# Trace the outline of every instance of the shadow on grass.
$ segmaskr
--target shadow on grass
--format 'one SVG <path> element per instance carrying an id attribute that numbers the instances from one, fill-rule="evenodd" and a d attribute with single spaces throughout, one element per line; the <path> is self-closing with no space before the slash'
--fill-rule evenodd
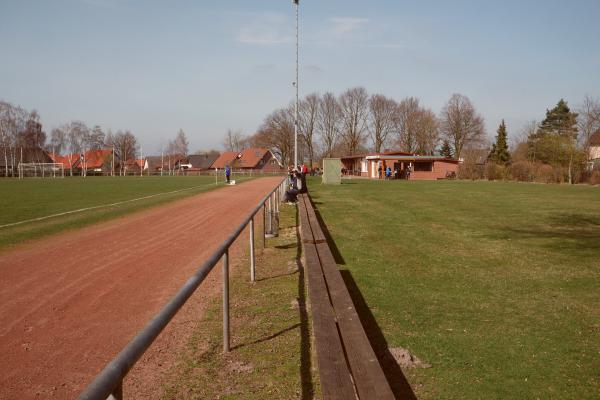
<path id="1" fill-rule="evenodd" d="M 397 399 L 409 399 L 416 400 L 417 398 L 400 367 L 388 349 L 388 344 L 376 321 L 349 270 L 339 270 L 346 285 L 363 327 L 371 345 L 379 361 L 388 382 L 394 394 Z"/>
<path id="2" fill-rule="evenodd" d="M 261 278 L 256 279 L 257 282 L 280 278 L 293 275 L 299 272 L 299 270 L 297 270 L 287 273 L 270 276 L 268 276 Z"/>
<path id="3" fill-rule="evenodd" d="M 235 346 L 230 350 L 236 350 L 244 347 L 261 343 L 271 340 L 279 336 L 295 329 L 299 327 L 301 323 L 298 323 L 291 326 L 273 334 L 256 340 L 252 342 L 241 344 Z"/>
<path id="4" fill-rule="evenodd" d="M 500 229 L 511 238 L 524 239 L 549 239 L 553 242 L 546 245 L 553 248 L 557 247 L 578 250 L 600 250 L 600 216 L 585 214 L 566 213 L 551 216 L 545 225 L 533 226 L 529 228 L 516 228 L 509 226 Z"/>
<path id="5" fill-rule="evenodd" d="M 292 248 L 297 247 L 297 243 L 293 243 L 295 242 L 284 245 L 278 245 L 274 247 L 277 249 L 288 249 Z"/>

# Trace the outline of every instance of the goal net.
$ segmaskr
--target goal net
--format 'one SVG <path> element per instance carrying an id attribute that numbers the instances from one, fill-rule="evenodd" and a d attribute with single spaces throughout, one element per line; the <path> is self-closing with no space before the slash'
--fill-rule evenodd
<path id="1" fill-rule="evenodd" d="M 64 178 L 64 167 L 63 163 L 20 163 L 18 166 L 19 178 L 30 177 L 53 178 L 59 177 Z"/>

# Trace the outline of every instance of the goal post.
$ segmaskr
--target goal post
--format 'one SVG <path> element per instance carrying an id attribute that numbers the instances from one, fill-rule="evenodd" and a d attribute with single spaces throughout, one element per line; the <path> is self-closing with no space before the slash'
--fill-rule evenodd
<path id="1" fill-rule="evenodd" d="M 27 177 L 50 178 L 64 178 L 64 167 L 63 163 L 19 163 L 18 168 L 19 178 L 21 179 Z"/>

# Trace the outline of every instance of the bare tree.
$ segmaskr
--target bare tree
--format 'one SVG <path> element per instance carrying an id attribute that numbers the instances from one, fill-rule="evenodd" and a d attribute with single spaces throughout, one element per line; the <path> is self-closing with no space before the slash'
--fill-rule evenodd
<path id="1" fill-rule="evenodd" d="M 293 107 L 289 106 L 287 108 L 283 108 L 275 111 L 266 117 L 258 132 L 254 135 L 252 139 L 256 145 L 268 148 L 281 160 L 284 165 L 292 165 L 293 161 L 292 159 L 294 147 L 294 111 Z"/>
<path id="2" fill-rule="evenodd" d="M 242 134 L 240 130 L 235 130 L 228 129 L 225 138 L 223 142 L 224 151 L 241 152 L 247 144 L 248 139 Z"/>
<path id="3" fill-rule="evenodd" d="M 341 136 L 344 144 L 349 154 L 354 154 L 359 148 L 363 142 L 366 129 L 366 122 L 368 114 L 368 95 L 366 90 L 362 86 L 346 90 L 340 97 L 339 102 L 341 110 L 342 123 Z"/>
<path id="4" fill-rule="evenodd" d="M 579 131 L 579 140 L 586 150 L 588 149 L 591 136 L 596 132 L 600 130 L 600 100 L 587 95 L 586 95 L 582 103 L 578 109 L 578 114 L 577 123 Z"/>
<path id="5" fill-rule="evenodd" d="M 67 138 L 68 126 L 62 126 L 55 128 L 51 131 L 50 142 L 50 150 L 55 154 L 61 154 L 66 148 L 67 142 Z"/>
<path id="6" fill-rule="evenodd" d="M 118 131 L 113 137 L 113 142 L 115 157 L 118 158 L 120 167 L 120 174 L 122 175 L 124 172 L 125 162 L 132 159 L 136 158 L 137 141 L 136 137 L 129 131 Z"/>
<path id="7" fill-rule="evenodd" d="M 13 105 L 7 102 L 0 101 L 0 146 L 2 146 L 5 170 L 5 177 L 7 177 L 14 172 L 14 155 L 15 143 L 13 133 Z"/>
<path id="8" fill-rule="evenodd" d="M 299 125 L 301 136 L 309 158 L 309 165 L 312 167 L 314 161 L 315 151 L 315 143 L 314 138 L 316 130 L 319 111 L 320 99 L 319 95 L 316 92 L 308 95 L 302 100 L 299 103 Z"/>
<path id="9" fill-rule="evenodd" d="M 181 128 L 178 133 L 173 142 L 173 147 L 176 153 L 182 156 L 183 157 L 187 156 L 189 152 L 189 143 L 185 134 L 183 130 Z"/>
<path id="10" fill-rule="evenodd" d="M 86 139 L 86 148 L 90 150 L 98 150 L 104 148 L 104 144 L 106 139 L 106 136 L 99 125 L 95 125 L 93 129 L 89 133 Z"/>
<path id="11" fill-rule="evenodd" d="M 18 146 L 29 148 L 33 147 L 42 148 L 44 147 L 46 140 L 46 133 L 42 130 L 42 126 L 40 122 L 40 116 L 36 110 L 33 110 L 22 117 L 24 121 L 24 126 L 18 133 Z"/>
<path id="12" fill-rule="evenodd" d="M 318 130 L 323 148 L 324 157 L 333 157 L 333 151 L 338 141 L 339 133 L 341 122 L 341 110 L 334 94 L 330 92 L 326 92 L 322 97 L 319 103 L 319 109 L 317 123 Z"/>
<path id="13" fill-rule="evenodd" d="M 85 146 L 88 134 L 89 134 L 89 129 L 83 121 L 72 121 L 67 125 L 65 126 L 66 132 L 66 140 L 68 153 L 67 156 L 70 167 L 70 175 L 73 176 L 73 165 L 76 155 L 85 152 Z M 82 174 L 86 170 L 85 165 L 82 165 Z M 82 160 L 82 164 L 84 164 L 86 160 Z"/>
<path id="14" fill-rule="evenodd" d="M 373 143 L 375 152 L 379 153 L 387 142 L 390 135 L 395 131 L 396 125 L 396 114 L 398 105 L 397 105 L 396 101 L 383 95 L 378 94 L 376 95 L 372 95 L 369 99 L 368 129 Z"/>
<path id="15" fill-rule="evenodd" d="M 483 117 L 477 112 L 468 97 L 460 94 L 453 94 L 442 110 L 440 120 L 440 129 L 442 134 L 453 144 L 455 157 L 460 158 L 462 150 L 466 145 L 475 144 L 481 141 L 485 138 L 485 130 Z"/>
<path id="16" fill-rule="evenodd" d="M 439 121 L 435 114 L 432 110 L 422 108 L 419 114 L 419 122 L 417 136 L 417 148 L 416 153 L 421 154 L 430 155 L 434 154 L 436 148 L 440 142 L 439 127 Z"/>
<path id="17" fill-rule="evenodd" d="M 525 161 L 529 159 L 529 149 L 528 142 L 529 138 L 533 137 L 536 133 L 539 128 L 538 121 L 533 120 L 526 123 L 520 130 L 517 134 L 511 136 L 510 145 L 511 160 L 514 162 Z"/>

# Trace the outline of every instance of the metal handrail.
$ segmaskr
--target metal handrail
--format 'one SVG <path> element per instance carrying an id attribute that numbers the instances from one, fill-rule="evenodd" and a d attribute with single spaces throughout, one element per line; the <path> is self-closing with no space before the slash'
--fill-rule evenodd
<path id="1" fill-rule="evenodd" d="M 123 380 L 130 370 L 194 292 L 219 261 L 223 258 L 223 291 L 224 303 L 223 307 L 224 321 L 224 351 L 229 352 L 229 315 L 228 288 L 229 248 L 243 231 L 250 222 L 251 226 L 251 281 L 255 278 L 254 243 L 254 217 L 263 207 L 263 244 L 268 225 L 272 223 L 266 224 L 267 200 L 269 205 L 269 215 L 273 210 L 273 203 L 275 203 L 274 209 L 278 211 L 278 205 L 284 194 L 286 178 L 284 178 L 274 189 L 262 199 L 249 215 L 182 287 L 176 294 L 163 308 L 123 349 L 95 378 L 78 397 L 79 400 L 103 400 L 109 398 L 119 400 L 123 398 L 122 389 Z"/>

